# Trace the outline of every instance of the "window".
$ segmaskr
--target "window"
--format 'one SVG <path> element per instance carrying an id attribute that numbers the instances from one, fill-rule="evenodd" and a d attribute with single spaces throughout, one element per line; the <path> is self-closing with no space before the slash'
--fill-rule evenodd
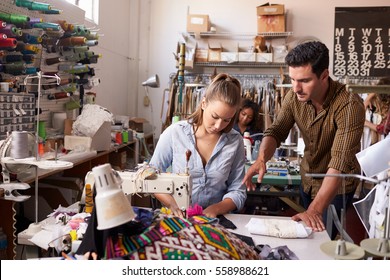
<path id="1" fill-rule="evenodd" d="M 99 0 L 66 0 L 66 1 L 75 5 L 78 6 L 85 11 L 85 17 L 90 20 L 97 24 L 98 24 L 99 4 Z"/>

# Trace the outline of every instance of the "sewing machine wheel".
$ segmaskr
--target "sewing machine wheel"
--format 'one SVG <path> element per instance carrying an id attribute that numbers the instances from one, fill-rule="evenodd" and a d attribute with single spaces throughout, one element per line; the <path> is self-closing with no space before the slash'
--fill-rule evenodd
<path id="1" fill-rule="evenodd" d="M 1 163 L 3 169 L 5 169 L 10 173 L 16 174 L 25 172 L 29 169 L 31 165 L 27 164 L 9 164 Z M 0 159 L 4 158 L 5 157 L 10 157 L 12 140 L 12 136 L 8 136 L 6 139 L 1 142 L 0 143 Z M 28 137 L 29 157 L 34 155 L 35 153 L 34 149 L 35 147 L 35 138 L 33 134 L 29 133 Z"/>

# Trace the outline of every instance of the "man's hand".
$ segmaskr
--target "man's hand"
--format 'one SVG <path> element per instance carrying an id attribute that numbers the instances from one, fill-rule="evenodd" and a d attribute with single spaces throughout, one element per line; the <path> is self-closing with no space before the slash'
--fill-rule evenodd
<path id="1" fill-rule="evenodd" d="M 297 215 L 292 216 L 292 220 L 297 221 L 303 221 L 308 227 L 312 228 L 313 231 L 318 232 L 325 230 L 325 226 L 322 219 L 322 214 L 317 211 L 313 210 L 309 208 L 307 211 L 301 213 L 295 214 Z"/>
<path id="2" fill-rule="evenodd" d="M 252 182 L 252 177 L 258 174 L 258 178 L 256 182 L 261 183 L 262 179 L 263 178 L 266 171 L 266 166 L 264 161 L 262 160 L 256 160 L 250 167 L 246 173 L 243 179 L 242 183 L 246 185 L 247 191 L 254 191 L 257 185 Z"/>

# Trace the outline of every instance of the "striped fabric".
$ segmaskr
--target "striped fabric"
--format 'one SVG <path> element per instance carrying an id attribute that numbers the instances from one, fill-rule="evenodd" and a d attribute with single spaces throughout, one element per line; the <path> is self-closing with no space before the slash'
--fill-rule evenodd
<path id="1" fill-rule="evenodd" d="M 260 259 L 259 255 L 252 247 L 248 245 L 239 238 L 218 224 L 217 223 L 218 219 L 214 219 L 203 216 L 196 216 L 186 219 L 161 214 L 142 234 L 130 236 L 121 234 L 113 235 L 108 237 L 105 248 L 105 259 L 156 260 L 188 260 L 211 259 L 227 260 L 248 259 Z"/>

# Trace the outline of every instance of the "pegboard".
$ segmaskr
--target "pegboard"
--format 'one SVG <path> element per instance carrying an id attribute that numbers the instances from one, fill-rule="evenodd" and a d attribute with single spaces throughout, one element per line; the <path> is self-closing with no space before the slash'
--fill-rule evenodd
<path id="1" fill-rule="evenodd" d="M 41 0 L 38 2 L 50 4 L 53 9 L 57 9 L 62 12 L 59 14 L 44 14 L 37 11 L 28 10 L 27 8 L 15 6 L 15 0 L 1 0 L 0 5 L 0 12 L 4 13 L 25 15 L 31 18 L 41 18 L 45 22 L 51 22 L 55 23 L 59 20 L 65 20 L 69 23 L 83 25 L 85 16 L 85 11 L 74 5 L 65 1 L 53 0 Z M 42 112 L 39 117 L 40 120 L 46 121 L 48 127 L 51 127 L 51 123 L 52 113 L 55 112 L 63 111 L 67 112 L 68 118 L 75 118 L 75 111 L 79 111 L 77 110 L 67 111 L 65 107 L 65 103 L 72 101 L 78 101 L 77 90 L 74 96 L 62 99 L 52 100 L 48 100 L 48 94 L 53 93 L 53 90 L 45 90 L 41 89 L 41 94 L 39 108 L 41 108 Z M 57 65 L 48 65 L 43 62 L 47 59 L 54 56 L 57 54 L 51 54 L 44 51 L 42 51 L 35 55 L 35 60 L 33 66 L 39 68 L 44 72 L 54 72 L 58 71 Z M 24 29 L 22 32 L 37 36 L 41 35 L 45 31 L 35 28 L 31 29 Z M 36 95 L 37 88 L 26 87 L 26 93 L 35 92 Z M 20 75 L 18 78 L 21 84 L 26 76 Z M 61 78 L 67 78 L 67 76 L 62 73 Z"/>

